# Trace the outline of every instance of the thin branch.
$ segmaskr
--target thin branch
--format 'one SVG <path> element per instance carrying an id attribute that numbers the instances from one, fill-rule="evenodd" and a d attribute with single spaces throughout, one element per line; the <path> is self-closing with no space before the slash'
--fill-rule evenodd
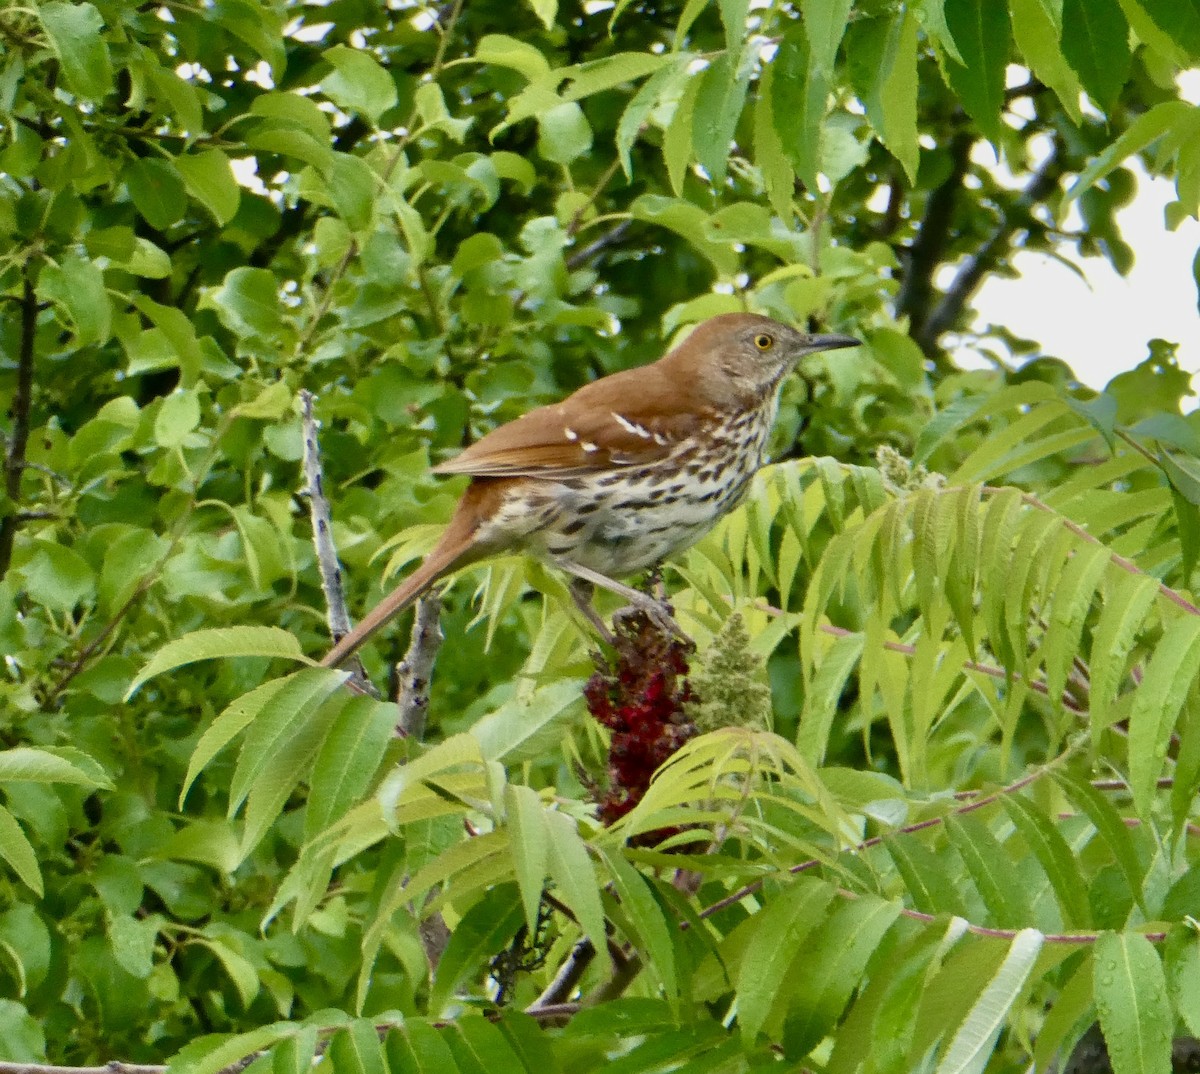
<path id="1" fill-rule="evenodd" d="M 960 816 L 983 808 L 1006 796 L 1014 794 L 1044 776 L 1073 753 L 1075 749 L 1069 748 L 1051 761 L 1025 776 L 993 793 L 980 796 L 947 814 L 911 824 L 858 843 L 853 849 L 855 855 L 881 844 L 888 838 L 911 834 L 944 824 L 948 816 Z M 759 879 L 748 884 L 701 910 L 698 916 L 705 919 L 757 892 L 763 887 L 764 879 Z M 787 871 L 789 875 L 796 875 L 818 867 L 825 863 L 818 859 L 810 859 L 790 867 Z"/>
<path id="2" fill-rule="evenodd" d="M 1010 673 L 1001 667 L 969 660 L 962 663 L 963 671 L 972 671 L 998 679 L 1009 679 Z M 1045 681 L 1034 679 L 1023 679 L 1017 672 L 1012 672 L 1010 677 L 1016 681 L 1023 681 L 1029 689 L 1048 697 L 1049 691 Z M 915 646 L 895 641 L 883 641 L 883 648 L 910 656 L 916 653 Z M 822 623 L 819 628 L 824 633 L 837 637 L 851 636 L 857 633 L 844 628 Z M 1061 702 L 1064 708 L 1079 715 L 1087 715 L 1087 710 L 1078 706 L 1068 694 L 1064 693 Z"/>
<path id="3" fill-rule="evenodd" d="M 47 1064 L 0 1061 L 0 1074 L 163 1074 L 168 1068 L 164 1065 L 137 1064 L 114 1061 L 98 1066 L 75 1067 Z"/>
<path id="4" fill-rule="evenodd" d="M 25 465 L 30 426 L 38 304 L 30 273 L 30 267 L 27 263 L 24 268 L 22 296 L 20 300 L 21 322 L 16 387 L 12 402 L 13 430 L 4 461 L 5 477 L 5 494 L 11 506 L 10 512 L 0 519 L 0 579 L 4 578 L 10 566 L 17 528 L 21 524 L 14 510 L 20 501 L 21 480 Z"/>
<path id="5" fill-rule="evenodd" d="M 933 293 L 933 277 L 944 258 L 950 238 L 957 199 L 970 162 L 970 153 L 975 137 L 970 129 L 962 129 L 955 134 L 948 149 L 951 165 L 947 177 L 927 198 L 925 210 L 915 238 L 908 250 L 900 289 L 896 301 L 897 316 L 908 316 L 912 322 L 911 334 L 917 339 L 926 320 Z"/>
<path id="6" fill-rule="evenodd" d="M 440 627 L 441 598 L 437 592 L 429 591 L 417 601 L 409 648 L 404 658 L 396 667 L 399 684 L 397 703 L 398 712 L 396 729 L 399 736 L 422 740 L 425 731 L 429 702 L 429 688 L 434 661 L 444 637 Z"/>
<path id="7" fill-rule="evenodd" d="M 606 249 L 620 241 L 631 227 L 631 221 L 625 220 L 586 246 L 574 252 L 565 259 L 565 263 L 568 270 L 573 271 L 593 259 Z"/>
<path id="8" fill-rule="evenodd" d="M 529 1009 L 524 1012 L 540 1022 L 547 1023 L 564 1023 L 581 1010 L 581 1003 L 560 1003 L 558 1004 L 549 1004 L 533 1009 Z"/>
<path id="9" fill-rule="evenodd" d="M 568 240 L 572 239 L 578 231 L 583 222 L 584 215 L 595 203 L 620 166 L 620 157 L 614 157 L 613 161 L 601 176 L 586 201 L 577 208 L 570 221 L 566 230 L 566 236 Z"/>
<path id="10" fill-rule="evenodd" d="M 1061 154 L 1056 146 L 1012 205 L 1001 212 L 999 220 L 991 234 L 977 250 L 965 260 L 936 306 L 916 332 L 915 339 L 928 355 L 935 350 L 940 336 L 956 323 L 964 307 L 987 273 L 993 269 L 1010 246 L 1016 233 L 1028 230 L 1032 209 L 1056 189 L 1065 169 Z"/>
<path id="11" fill-rule="evenodd" d="M 1126 573 L 1152 578 L 1157 582 L 1160 595 L 1189 614 L 1200 616 L 1200 608 L 1177 591 L 1155 578 L 1132 561 L 1110 550 L 1112 563 Z M 1021 493 L 1021 499 L 1026 505 L 1051 514 L 1058 518 L 1065 528 L 1089 544 L 1104 546 L 1103 542 L 1089 532 L 1081 525 L 1062 515 L 1032 493 Z M 1002 490 L 994 486 L 984 486 L 983 491 L 988 494 L 997 493 Z"/>
<path id="12" fill-rule="evenodd" d="M 306 481 L 304 492 L 309 501 L 313 539 L 326 606 L 327 621 L 332 639 L 335 644 L 352 629 L 346 603 L 340 567 L 332 536 L 330 505 L 323 489 L 323 474 L 317 437 L 317 426 L 313 411 L 313 393 L 303 389 L 300 393 L 302 409 L 303 447 L 303 465 Z M 378 696 L 367 678 L 361 663 L 356 656 L 350 680 L 360 688 Z"/>
<path id="13" fill-rule="evenodd" d="M 970 660 L 962 662 L 963 671 L 972 671 L 998 679 L 1008 679 L 1010 673 L 1000 666 Z M 1048 697 L 1050 692 L 1045 682 L 1038 679 L 1024 679 L 1014 671 L 1010 677 L 1017 681 L 1024 681 L 1029 689 Z M 828 623 L 821 623 L 818 628 L 824 633 L 836 637 L 848 637 L 860 633 Z M 895 641 L 883 641 L 883 647 L 888 650 L 911 656 L 916 652 L 915 646 Z M 1080 706 L 1065 692 L 1061 700 L 1064 708 L 1079 715 L 1086 715 L 1088 711 Z M 759 609 L 773 615 L 789 614 L 777 607 L 758 601 L 754 606 Z"/>
<path id="14" fill-rule="evenodd" d="M 1095 943 L 1100 936 L 1101 932 L 1071 932 L 1069 933 L 1044 933 L 1043 937 L 1044 943 L 1053 944 L 1082 945 Z M 1023 929 L 1005 929 L 982 926 L 964 921 L 965 931 L 972 934 L 995 939 L 1013 940 Z M 901 915 L 925 923 L 933 923 L 947 919 L 906 907 L 900 910 Z M 1166 941 L 1167 932 L 1149 932 L 1141 934 L 1153 943 L 1160 943 Z M 858 899 L 860 894 L 843 889 L 838 889 L 839 896 L 850 899 Z"/>
<path id="15" fill-rule="evenodd" d="M 585 938 L 576 943 L 551 982 L 537 999 L 525 1009 L 524 1013 L 537 1017 L 547 1010 L 557 1010 L 565 1005 L 564 1001 L 571 995 L 582 976 L 595 958 L 596 950 L 590 940 Z"/>
<path id="16" fill-rule="evenodd" d="M 130 595 L 93 639 L 81 649 L 63 674 L 48 691 L 42 708 L 48 709 L 65 690 L 70 683 L 87 665 L 142 597 L 158 580 L 163 569 L 176 552 L 189 526 L 202 484 L 215 460 L 221 440 L 232 423 L 234 416 L 232 412 L 225 416 L 214 431 L 211 444 L 197 471 L 185 508 L 181 511 L 171 531 L 167 547 L 147 572 L 143 575 Z"/>

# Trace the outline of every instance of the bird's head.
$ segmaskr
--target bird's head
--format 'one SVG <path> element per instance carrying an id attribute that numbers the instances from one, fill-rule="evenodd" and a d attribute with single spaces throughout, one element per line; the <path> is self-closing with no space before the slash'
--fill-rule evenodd
<path id="1" fill-rule="evenodd" d="M 784 376 L 806 355 L 821 351 L 860 346 L 860 341 L 850 336 L 837 334 L 810 334 L 762 315 L 734 313 L 717 316 L 701 323 L 676 351 L 687 374 L 698 377 L 709 395 L 719 402 L 726 396 L 742 405 L 775 390 Z"/>

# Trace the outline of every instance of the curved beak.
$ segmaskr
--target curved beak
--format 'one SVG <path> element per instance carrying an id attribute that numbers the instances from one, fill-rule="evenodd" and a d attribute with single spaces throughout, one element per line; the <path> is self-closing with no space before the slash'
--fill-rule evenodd
<path id="1" fill-rule="evenodd" d="M 832 334 L 809 335 L 804 345 L 804 354 L 812 353 L 829 350 L 857 347 L 862 345 L 861 341 L 848 335 Z"/>

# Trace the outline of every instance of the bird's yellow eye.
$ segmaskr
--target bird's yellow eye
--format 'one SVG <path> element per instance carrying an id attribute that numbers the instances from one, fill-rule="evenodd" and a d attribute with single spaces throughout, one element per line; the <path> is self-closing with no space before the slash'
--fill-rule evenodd
<path id="1" fill-rule="evenodd" d="M 774 339 L 771 335 L 763 333 L 755 336 L 754 341 L 754 345 L 761 351 L 769 350 L 774 344 Z"/>

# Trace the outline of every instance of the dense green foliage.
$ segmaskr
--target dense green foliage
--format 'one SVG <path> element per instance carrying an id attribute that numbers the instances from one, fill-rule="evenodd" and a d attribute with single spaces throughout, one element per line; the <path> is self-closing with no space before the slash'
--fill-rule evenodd
<path id="1" fill-rule="evenodd" d="M 0 387 L 6 420 L 0 515 L 0 1058 L 75 1064 L 121 1059 L 213 1072 L 265 1048 L 273 1070 L 307 1070 L 318 1046 L 339 1071 L 759 1070 L 787 1063 L 833 1073 L 1042 1069 L 1098 1018 L 1118 1072 L 1168 1070 L 1171 1036 L 1200 1033 L 1200 817 L 1199 421 L 1181 413 L 1188 382 L 1165 341 L 1098 395 L 1030 343 L 989 328 L 995 369 L 962 372 L 947 347 L 979 283 L 1024 247 L 1131 262 L 1113 213 L 1131 197 L 1130 154 L 1177 183 L 1173 222 L 1200 210 L 1200 110 L 1178 99 L 1174 74 L 1200 60 L 1200 17 L 1192 0 L 801 0 L 791 2 L 459 0 L 441 9 L 353 1 L 32 2 L 0 6 Z M 751 719 L 692 739 L 633 811 L 606 829 L 593 816 L 606 745 L 579 698 L 594 643 L 555 576 L 515 557 L 471 571 L 448 593 L 425 745 L 394 737 L 395 708 L 344 689 L 344 675 L 310 666 L 328 643 L 301 468 L 300 389 L 314 392 L 335 540 L 358 612 L 432 542 L 459 486 L 429 477 L 427 466 L 486 429 L 604 373 L 649 361 L 683 325 L 743 307 L 860 336 L 866 347 L 815 359 L 785 388 L 772 466 L 745 506 L 665 573 L 679 617 L 707 665 L 735 678 L 704 711 L 763 694 L 747 652 L 704 652 L 736 609 L 773 686 L 772 730 Z M 377 684 L 408 645 L 400 627 L 364 654 Z"/>

